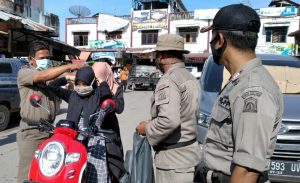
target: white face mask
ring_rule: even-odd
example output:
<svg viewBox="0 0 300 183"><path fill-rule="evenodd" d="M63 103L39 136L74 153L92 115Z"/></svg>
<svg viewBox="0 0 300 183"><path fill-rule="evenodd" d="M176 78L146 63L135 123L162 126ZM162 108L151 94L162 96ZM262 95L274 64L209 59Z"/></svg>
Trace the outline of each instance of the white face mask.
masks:
<svg viewBox="0 0 300 183"><path fill-rule="evenodd" d="M79 96L85 97L90 95L93 91L94 90L92 84L93 86L93 84L95 80L95 77L90 86L76 86L75 84L74 88L74 92L75 90L76 92Z"/></svg>
<svg viewBox="0 0 300 183"><path fill-rule="evenodd" d="M48 59L39 59L41 60L36 60L36 64L37 64L36 70L40 71L45 70L51 67L52 67L51 61Z"/></svg>

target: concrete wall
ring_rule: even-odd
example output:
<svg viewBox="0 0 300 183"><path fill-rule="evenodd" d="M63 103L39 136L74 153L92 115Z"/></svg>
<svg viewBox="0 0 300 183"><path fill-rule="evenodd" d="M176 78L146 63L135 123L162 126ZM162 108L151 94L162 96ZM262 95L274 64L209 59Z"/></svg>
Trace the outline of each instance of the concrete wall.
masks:
<svg viewBox="0 0 300 183"><path fill-rule="evenodd" d="M142 30L135 30L137 31L133 31L132 36L132 47L135 48L154 48L155 46L155 44L151 45L142 45ZM167 34L168 32L168 30L166 29L158 29L158 36L163 34Z"/></svg>
<svg viewBox="0 0 300 183"><path fill-rule="evenodd" d="M130 47L131 39L131 26L129 22L129 25L125 27L122 35L122 39L119 40L122 41L126 46L126 48Z"/></svg>
<svg viewBox="0 0 300 183"><path fill-rule="evenodd" d="M13 11L14 10L14 6L13 1L9 0L0 0L0 9L3 9L9 11Z"/></svg>
<svg viewBox="0 0 300 183"><path fill-rule="evenodd" d="M42 24L44 24L44 0L31 0L31 17L26 17L36 22L38 22Z"/></svg>
<svg viewBox="0 0 300 183"><path fill-rule="evenodd" d="M200 29L208 24L208 20L197 20L191 19L187 20L175 20L170 22L170 33L173 34L178 34L179 36L179 28L188 27L197 27L198 29L197 43L186 43L185 45L185 49L189 50L192 53L203 52L207 51L208 47L207 45L208 41L208 33L203 33L205 34L200 33Z"/></svg>

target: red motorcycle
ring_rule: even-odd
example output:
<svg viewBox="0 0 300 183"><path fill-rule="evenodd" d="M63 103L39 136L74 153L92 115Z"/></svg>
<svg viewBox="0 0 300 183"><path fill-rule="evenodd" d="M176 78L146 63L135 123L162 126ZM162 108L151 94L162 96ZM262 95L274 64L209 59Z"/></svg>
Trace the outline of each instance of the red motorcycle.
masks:
<svg viewBox="0 0 300 183"><path fill-rule="evenodd" d="M62 182L67 183L82 183L86 182L85 172L87 164L87 152L86 145L83 141L76 139L80 135L89 137L94 134L77 130L77 125L73 122L65 120L60 120L55 126L45 120L41 120L37 123L29 123L30 128L24 130L38 129L47 132L51 134L51 137L43 142L41 144L35 152L31 164L29 172L28 179L23 182L26 183L58 183ZM99 111L92 116L97 117L98 121L95 125L99 126L106 114L113 110L115 106L115 101L108 99L102 103ZM41 96L34 94L30 96L30 101L33 106L42 108L49 112L41 103ZM104 134L107 133L114 133L110 130L101 130L100 132Z"/></svg>

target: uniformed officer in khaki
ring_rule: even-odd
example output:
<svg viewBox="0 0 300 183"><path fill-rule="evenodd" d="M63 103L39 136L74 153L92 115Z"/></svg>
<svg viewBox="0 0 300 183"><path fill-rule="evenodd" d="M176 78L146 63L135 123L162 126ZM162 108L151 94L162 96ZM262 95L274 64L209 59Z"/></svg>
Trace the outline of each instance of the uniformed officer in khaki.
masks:
<svg viewBox="0 0 300 183"><path fill-rule="evenodd" d="M202 30L203 33L212 29L212 36L211 47L214 60L216 63L224 65L231 75L231 77L217 98L211 114L211 119L206 141L205 146L204 163L208 170L202 169L202 182L217 182L217 179L221 179L220 182L245 183L268 182L268 177L267 172L269 168L268 162L274 150L277 133L280 127L283 110L283 99L279 87L267 70L263 66L261 60L255 56L255 48L257 44L258 34L260 30L260 19L256 12L250 7L240 4L225 6L217 13L213 21L213 25Z"/></svg>
<svg viewBox="0 0 300 183"><path fill-rule="evenodd" d="M156 63L163 73L163 75L158 83L152 98L151 115L153 119L142 122L137 126L137 132L146 136L150 144L154 148L155 152L156 180L157 183L188 183L193 182L195 167L199 162L200 152L199 146L196 140L196 116L199 106L199 83L186 69L183 60L183 54L189 52L184 49L184 39L177 35L168 34L159 36L156 48Z"/></svg>
<svg viewBox="0 0 300 183"><path fill-rule="evenodd" d="M47 90L47 86L45 82L53 79L68 71L75 70L83 66L81 64L71 65L67 65L59 67L50 68L51 66L51 62L49 59L49 48L46 42L39 41L35 41L30 44L29 51L29 58L30 66L26 66L20 69L18 73L18 85L21 101L20 105L21 109L20 115L21 115L20 127L17 136L17 141L19 152L18 182L19 183L23 183L24 180L28 179L28 173L31 161L35 151L40 143L44 140L49 137L49 134L36 130L32 130L22 131L31 127L26 123L31 122L38 122L41 118L50 121L54 121L56 113L56 103L58 102L53 93L51 93ZM32 94L37 94L41 96L42 100L42 105L49 109L51 116L44 110L40 108L33 107L30 103L29 98Z"/></svg>

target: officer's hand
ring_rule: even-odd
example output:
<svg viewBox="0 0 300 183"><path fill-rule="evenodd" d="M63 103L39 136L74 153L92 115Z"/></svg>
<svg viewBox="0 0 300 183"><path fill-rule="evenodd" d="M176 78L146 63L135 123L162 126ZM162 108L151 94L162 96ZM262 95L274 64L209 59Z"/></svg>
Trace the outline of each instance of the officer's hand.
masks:
<svg viewBox="0 0 300 183"><path fill-rule="evenodd" d="M73 74L68 74L65 76L66 80L73 82L75 81L75 75Z"/></svg>
<svg viewBox="0 0 300 183"><path fill-rule="evenodd" d="M70 66L70 70L72 71L77 70L83 67L87 66L87 64L85 63L80 62L82 63L71 64Z"/></svg>
<svg viewBox="0 0 300 183"><path fill-rule="evenodd" d="M138 126L136 128L136 132L141 135L145 136L146 134L145 129L145 125L148 123L145 121L141 121L143 122L140 122Z"/></svg>

